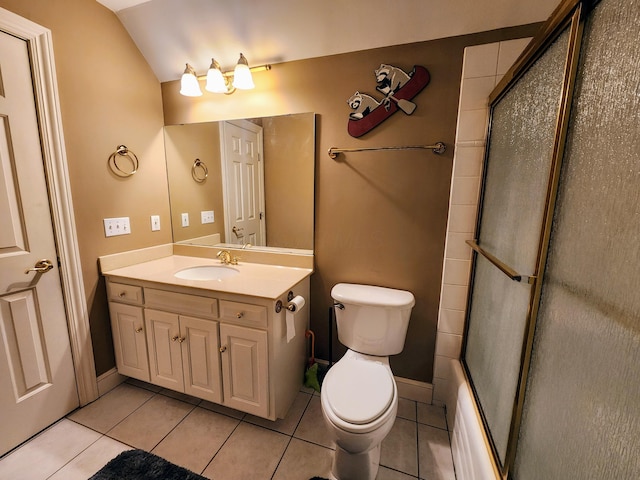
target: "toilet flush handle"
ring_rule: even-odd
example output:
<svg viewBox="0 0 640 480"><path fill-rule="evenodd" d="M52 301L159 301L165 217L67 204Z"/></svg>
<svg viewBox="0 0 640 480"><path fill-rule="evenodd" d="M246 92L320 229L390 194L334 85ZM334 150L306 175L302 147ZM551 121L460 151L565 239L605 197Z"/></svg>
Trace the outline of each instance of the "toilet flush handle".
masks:
<svg viewBox="0 0 640 480"><path fill-rule="evenodd" d="M334 302L333 306L335 307L333 308L337 308L344 311L345 307L342 303L336 302Z"/></svg>

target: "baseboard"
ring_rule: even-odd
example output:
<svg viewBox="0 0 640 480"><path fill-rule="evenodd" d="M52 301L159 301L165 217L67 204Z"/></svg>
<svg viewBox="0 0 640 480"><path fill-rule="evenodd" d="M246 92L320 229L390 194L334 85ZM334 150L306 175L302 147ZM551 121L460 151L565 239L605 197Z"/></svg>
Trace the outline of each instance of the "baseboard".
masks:
<svg viewBox="0 0 640 480"><path fill-rule="evenodd" d="M125 381L127 377L119 374L115 367L110 370L104 373L97 378L98 388L98 393L100 397L105 394L117 386Z"/></svg>
<svg viewBox="0 0 640 480"><path fill-rule="evenodd" d="M433 399L433 385L429 383L398 377L394 377L397 385L399 397L427 404L431 404Z"/></svg>

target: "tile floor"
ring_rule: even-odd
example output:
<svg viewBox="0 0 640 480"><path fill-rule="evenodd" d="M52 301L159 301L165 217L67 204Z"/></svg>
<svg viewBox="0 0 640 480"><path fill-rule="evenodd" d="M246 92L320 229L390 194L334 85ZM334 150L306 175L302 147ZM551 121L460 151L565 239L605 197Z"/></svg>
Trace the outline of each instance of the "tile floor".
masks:
<svg viewBox="0 0 640 480"><path fill-rule="evenodd" d="M140 382L130 380L120 385L93 403L72 413L15 450L0 459L0 479L41 480L86 480L117 454L133 447L149 451L211 479L222 480L307 480L314 476L329 477L333 448L324 425L319 395L311 390L301 390L286 418L273 422ZM455 479L444 409L400 398L398 414L394 427L382 445L378 480L441 479Z"/></svg>

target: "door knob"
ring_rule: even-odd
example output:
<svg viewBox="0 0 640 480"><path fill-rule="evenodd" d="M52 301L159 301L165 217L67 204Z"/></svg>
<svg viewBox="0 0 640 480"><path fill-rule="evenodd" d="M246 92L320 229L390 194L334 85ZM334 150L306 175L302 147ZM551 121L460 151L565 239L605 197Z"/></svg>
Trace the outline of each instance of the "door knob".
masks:
<svg viewBox="0 0 640 480"><path fill-rule="evenodd" d="M223 346L219 348L220 353L224 353L227 349L227 347L225 346Z"/></svg>
<svg viewBox="0 0 640 480"><path fill-rule="evenodd" d="M34 271L38 273L44 273L52 269L53 269L53 264L50 260L46 259L43 259L36 262L35 266L26 270L25 269L25 274L27 274L32 271Z"/></svg>

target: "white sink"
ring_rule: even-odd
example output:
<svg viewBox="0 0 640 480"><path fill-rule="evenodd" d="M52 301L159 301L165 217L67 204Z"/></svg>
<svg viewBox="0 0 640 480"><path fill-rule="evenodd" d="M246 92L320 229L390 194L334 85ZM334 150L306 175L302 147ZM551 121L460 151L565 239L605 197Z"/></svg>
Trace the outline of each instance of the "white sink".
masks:
<svg viewBox="0 0 640 480"><path fill-rule="evenodd" d="M176 278L188 280L220 280L232 277L239 274L239 270L231 267L211 265L207 265L205 266L199 266L187 268L179 271L174 274Z"/></svg>

